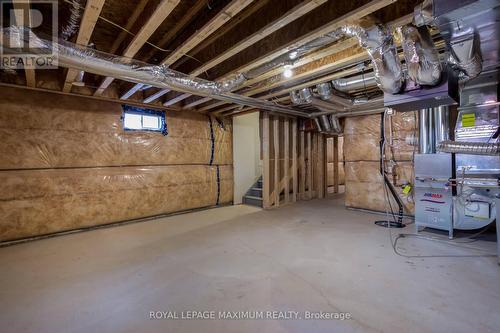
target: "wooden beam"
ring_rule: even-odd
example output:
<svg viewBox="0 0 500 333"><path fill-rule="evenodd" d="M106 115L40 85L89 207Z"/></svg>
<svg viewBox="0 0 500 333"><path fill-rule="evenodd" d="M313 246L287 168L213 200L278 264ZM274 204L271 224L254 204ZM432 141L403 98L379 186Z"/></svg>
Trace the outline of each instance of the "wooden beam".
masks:
<svg viewBox="0 0 500 333"><path fill-rule="evenodd" d="M298 183L298 176L297 153L297 120L296 118L292 120L292 202L296 202L297 201Z"/></svg>
<svg viewBox="0 0 500 333"><path fill-rule="evenodd" d="M273 140L274 142L273 146L274 158L274 196L273 200L276 207L280 206L280 185L279 187L280 179L280 175L279 150L280 152L279 145L279 117L274 115L273 122Z"/></svg>
<svg viewBox="0 0 500 333"><path fill-rule="evenodd" d="M338 151L339 153L338 146L338 136L334 136L333 140L333 150L334 148L333 154L334 162L333 160L334 166L334 193L338 193L339 191L339 166Z"/></svg>
<svg viewBox="0 0 500 333"><path fill-rule="evenodd" d="M175 26L168 30L162 38L156 44L160 46L168 45L181 31L183 28L194 20L199 12L206 6L209 5L204 1L196 1L195 3L183 16L175 25ZM153 49L145 55L144 59L148 60L154 55L157 50Z"/></svg>
<svg viewBox="0 0 500 333"><path fill-rule="evenodd" d="M301 59L294 64L295 71L296 70L303 66L320 60L323 62L329 62L322 59L340 52L357 45L358 43L354 37L343 41L335 43L330 46L313 53ZM257 77L244 82L239 88L240 89L245 87L254 85L257 83L279 75L283 72L283 67L278 67L263 74ZM197 101L186 104L183 108L187 109L207 102L212 99L209 97L204 97ZM217 102L206 106L197 110L206 111L224 104L224 103ZM281 84L294 79L293 78L282 80L276 80L277 78L273 80Z"/></svg>
<svg viewBox="0 0 500 333"><path fill-rule="evenodd" d="M127 23L125 27L125 30L120 32L120 33L116 39L113 43L108 53L115 54L118 49L122 43L129 34L127 31L130 31L133 27L140 15L144 11L145 7L149 0L140 0L134 11L130 17L128 18Z"/></svg>
<svg viewBox="0 0 500 333"><path fill-rule="evenodd" d="M318 167L318 180L317 184L318 198L324 198L325 194L325 157L324 142L325 138L323 134L322 133L318 133L317 138L318 142L317 146L318 158L317 163L316 163Z"/></svg>
<svg viewBox="0 0 500 333"><path fill-rule="evenodd" d="M213 33L225 23L255 0L233 0L203 27L194 34L162 61L162 64L171 65L183 56L198 44Z"/></svg>
<svg viewBox="0 0 500 333"><path fill-rule="evenodd" d="M198 76L204 72L216 66L254 44L294 21L314 9L326 2L328 0L306 0L288 11L282 16L251 35L245 38L237 44L200 66L191 72L190 75ZM189 94L182 94L171 100L165 105L172 105L181 101L192 95Z"/></svg>
<svg viewBox="0 0 500 333"><path fill-rule="evenodd" d="M13 0L12 2L13 6L16 26L22 27L23 26L27 26L27 27L31 26L31 19L30 2L25 0ZM25 75L26 81L26 85L29 87L36 87L35 69L31 68L24 68Z"/></svg>
<svg viewBox="0 0 500 333"><path fill-rule="evenodd" d="M292 41L281 48L265 55L256 60L244 65L233 71L217 79L222 80L229 78L237 73L243 73L268 62L288 52L292 49L297 47L297 45L302 45L328 33L335 30L345 24L357 21L361 18L389 5L397 1L398 0L373 0L368 3L316 29Z"/></svg>
<svg viewBox="0 0 500 333"><path fill-rule="evenodd" d="M213 33L225 23L255 0L233 0L214 17L199 30L198 30L192 35L181 45L163 60L161 64L164 65L170 66L201 42ZM160 96L165 94L171 90L162 88ZM137 84L131 89L137 89L136 86L143 84ZM127 91L124 96L128 94Z"/></svg>
<svg viewBox="0 0 500 333"><path fill-rule="evenodd" d="M285 179L284 188L284 197L285 203L290 203L290 192L289 188L290 180L289 170L290 160L289 152L290 148L290 144L289 140L290 132L289 119L285 117L284 122L284 129L283 127L284 138L283 142L284 146L284 181Z"/></svg>
<svg viewBox="0 0 500 333"><path fill-rule="evenodd" d="M305 132L301 130L300 133L300 147L299 162L300 172L299 193L299 200L304 200L305 196L306 175L305 154Z"/></svg>
<svg viewBox="0 0 500 333"><path fill-rule="evenodd" d="M76 41L76 44L86 46L88 45L96 24L103 7L105 0L87 0L86 5L80 26ZM75 81L79 71L75 69L68 69L65 79L63 89L64 92L70 92L72 87L72 83Z"/></svg>
<svg viewBox="0 0 500 333"><path fill-rule="evenodd" d="M162 0L146 23L142 27L138 33L134 37L123 53L123 56L127 58L133 58L150 37L169 15L178 4L180 0ZM115 78L110 77L106 77L93 95L101 95L108 87Z"/></svg>
<svg viewBox="0 0 500 333"><path fill-rule="evenodd" d="M311 133L309 130L307 133L307 171L306 169L307 175L306 181L307 185L307 197L308 199L312 199L312 189L313 185L312 176L312 146Z"/></svg>
<svg viewBox="0 0 500 333"><path fill-rule="evenodd" d="M244 92L240 95L248 96L252 96L288 83L289 84L293 82L307 82L299 84L299 86L308 87L313 85L309 79L326 74L349 65L361 62L370 59L364 50L359 50L359 53L343 58L337 54L331 55L337 57L333 59L320 59L319 61L309 64L306 69L302 70L302 73L289 78L282 78L278 77L269 80L269 84L254 88ZM296 86L287 86L289 87L282 90L278 90L258 98L265 99L281 95L291 91L301 89ZM202 111L207 111L226 104L226 102L218 101L197 110ZM335 73L320 79L319 83L328 81L338 77L345 76ZM358 72L358 68L352 68L341 73L349 73L348 71L354 73ZM295 70L301 70L299 67ZM236 106L232 105L230 106L233 108Z"/></svg>
<svg viewBox="0 0 500 333"><path fill-rule="evenodd" d="M271 207L270 198L270 137L269 112L265 111L262 114L263 123L262 124L262 144L263 166L263 179L262 177L263 185L263 208L267 209Z"/></svg>

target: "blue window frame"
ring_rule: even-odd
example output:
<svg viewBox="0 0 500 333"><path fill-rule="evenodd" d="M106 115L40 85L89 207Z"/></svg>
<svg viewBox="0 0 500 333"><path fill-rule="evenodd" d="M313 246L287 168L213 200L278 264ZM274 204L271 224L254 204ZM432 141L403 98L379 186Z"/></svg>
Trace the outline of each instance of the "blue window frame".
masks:
<svg viewBox="0 0 500 333"><path fill-rule="evenodd" d="M122 117L123 125L124 130L129 131L144 131L159 132L163 134L163 135L167 135L168 133L164 112L143 108L136 107L128 105L122 105L123 113Z"/></svg>

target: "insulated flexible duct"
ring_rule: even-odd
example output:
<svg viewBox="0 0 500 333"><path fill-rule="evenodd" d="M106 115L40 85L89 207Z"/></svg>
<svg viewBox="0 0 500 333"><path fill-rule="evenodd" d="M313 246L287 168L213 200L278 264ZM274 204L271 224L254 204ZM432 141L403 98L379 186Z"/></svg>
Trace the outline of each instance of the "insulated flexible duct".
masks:
<svg viewBox="0 0 500 333"><path fill-rule="evenodd" d="M477 155L500 156L500 143L498 142L491 143L479 142L468 142L446 141L441 141L437 146L437 150L440 152L451 153L466 154Z"/></svg>
<svg viewBox="0 0 500 333"><path fill-rule="evenodd" d="M401 65L393 39L392 34L386 27L380 24L376 24L368 28L364 28L358 25L348 25L343 27L342 30L346 35L355 37L358 39L360 46L366 49L371 59L374 69L376 83L382 91L387 93L394 94L400 92L404 81Z"/></svg>
<svg viewBox="0 0 500 333"><path fill-rule="evenodd" d="M163 66L156 66L127 58L111 55L64 41L55 42L48 39L39 38L30 29L26 32L24 28L14 27L2 29L3 38L1 40L3 50L15 55L18 50L10 45L17 45L21 42L25 44L29 43L31 50L40 54L53 54L58 66L80 70L100 75L113 77L122 80L154 86L160 88L165 88L202 96L208 96L219 100L297 116L308 117L308 113L285 106L281 106L271 102L235 94L228 92L228 87L234 82L214 82L192 77Z"/></svg>
<svg viewBox="0 0 500 333"><path fill-rule="evenodd" d="M61 38L64 40L68 40L77 32L81 18L85 5L84 6L85 0L74 0L71 2L70 13L67 24L62 28L61 33Z"/></svg>
<svg viewBox="0 0 500 333"><path fill-rule="evenodd" d="M421 85L435 85L440 83L442 67L439 59L439 55L435 47L428 29L426 26L417 27L411 24L403 26L398 29L401 34L403 51L407 68L407 73L411 80Z"/></svg>

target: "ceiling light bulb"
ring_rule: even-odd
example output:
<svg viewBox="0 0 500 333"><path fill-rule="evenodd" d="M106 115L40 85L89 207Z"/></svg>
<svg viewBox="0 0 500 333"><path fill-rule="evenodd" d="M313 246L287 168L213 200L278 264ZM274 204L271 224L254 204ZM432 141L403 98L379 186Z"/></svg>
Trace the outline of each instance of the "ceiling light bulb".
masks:
<svg viewBox="0 0 500 333"><path fill-rule="evenodd" d="M292 66L285 66L284 68L283 75L285 78L289 78L293 76L293 71L291 67Z"/></svg>
<svg viewBox="0 0 500 333"><path fill-rule="evenodd" d="M289 58L293 60L293 59L297 58L298 54L298 53L297 51L293 51L289 53Z"/></svg>

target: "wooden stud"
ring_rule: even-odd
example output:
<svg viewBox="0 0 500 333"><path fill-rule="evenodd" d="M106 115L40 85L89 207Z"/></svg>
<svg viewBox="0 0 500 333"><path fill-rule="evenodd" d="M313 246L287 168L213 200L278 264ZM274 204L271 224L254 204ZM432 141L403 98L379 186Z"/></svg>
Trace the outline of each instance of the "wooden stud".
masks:
<svg viewBox="0 0 500 333"><path fill-rule="evenodd" d="M318 195L319 198L324 198L325 194L325 162L324 156L325 158L324 143L324 136L321 132L318 135L318 159L317 163L318 169L318 183L317 187Z"/></svg>
<svg viewBox="0 0 500 333"><path fill-rule="evenodd" d="M334 136L333 147L334 151L333 154L334 162L333 160L334 166L333 165L334 174L334 193L338 193L339 191L339 170L338 147L338 136Z"/></svg>
<svg viewBox="0 0 500 333"><path fill-rule="evenodd" d="M298 177L297 154L297 120L296 118L292 120L292 202L296 202L297 200L297 193Z"/></svg>
<svg viewBox="0 0 500 333"><path fill-rule="evenodd" d="M178 4L180 0L163 0L156 8L151 16L136 35L124 51L123 56L127 58L133 58L141 48L148 40L156 30L170 14ZM103 94L103 92L107 89L114 79L111 77L106 77L102 82L94 94L98 96Z"/></svg>
<svg viewBox="0 0 500 333"><path fill-rule="evenodd" d="M299 194L299 200L304 200L305 196L306 176L306 169L305 158L306 154L305 147L305 132L301 130L300 133L300 150L299 161L300 173Z"/></svg>
<svg viewBox="0 0 500 333"><path fill-rule="evenodd" d="M313 182L312 175L312 146L311 133L309 130L307 133L307 169L306 167L307 177L306 181L307 185L307 197L308 199L312 199Z"/></svg>
<svg viewBox="0 0 500 333"><path fill-rule="evenodd" d="M280 153L279 146L279 117L274 115L273 124L273 135L274 143L273 147L274 151L274 203L277 208L280 203L280 185L279 187L280 179L280 174L279 170L280 166L279 159L280 161L279 151Z"/></svg>
<svg viewBox="0 0 500 333"><path fill-rule="evenodd" d="M14 0L12 2L14 10L16 25L20 27L23 26L31 26L31 20L30 1ZM25 75L26 81L26 85L29 87L36 87L36 82L35 69L31 68L24 68Z"/></svg>
<svg viewBox="0 0 500 333"><path fill-rule="evenodd" d="M283 128L284 138L283 142L284 146L284 197L285 203L289 203L290 201L290 190L289 192L290 177L289 173L290 161L289 153L290 145L289 137L290 133L289 119L285 117L284 122L284 130Z"/></svg>
<svg viewBox="0 0 500 333"><path fill-rule="evenodd" d="M76 44L86 46L88 45L98 19L104 5L105 0L88 0L84 11L76 41ZM65 79L63 89L64 92L70 92L72 87L72 83L75 81L79 71L75 69L68 69Z"/></svg>
<svg viewBox="0 0 500 333"><path fill-rule="evenodd" d="M262 117L263 121L262 126L262 144L263 166L263 175L262 179L263 183L263 208L267 209L271 207L270 194L270 127L269 112L265 111L266 112L262 112Z"/></svg>

